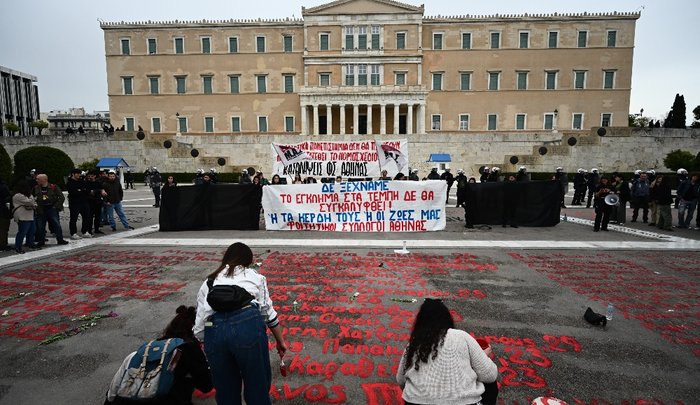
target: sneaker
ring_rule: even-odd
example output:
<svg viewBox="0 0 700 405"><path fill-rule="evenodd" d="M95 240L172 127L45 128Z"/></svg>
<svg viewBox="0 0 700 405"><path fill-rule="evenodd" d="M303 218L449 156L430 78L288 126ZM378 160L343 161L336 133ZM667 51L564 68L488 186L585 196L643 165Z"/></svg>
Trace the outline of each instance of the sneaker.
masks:
<svg viewBox="0 0 700 405"><path fill-rule="evenodd" d="M127 226L126 229L130 230L134 230L135 228L131 226Z"/></svg>
<svg viewBox="0 0 700 405"><path fill-rule="evenodd" d="M62 239L62 240L57 241L57 245L65 245L69 244L69 242L65 240Z"/></svg>
<svg viewBox="0 0 700 405"><path fill-rule="evenodd" d="M16 247L15 252L19 254L23 254L26 252L20 248L18 250Z"/></svg>
<svg viewBox="0 0 700 405"><path fill-rule="evenodd" d="M117 230L116 227L111 227L111 229L113 232Z"/></svg>
<svg viewBox="0 0 700 405"><path fill-rule="evenodd" d="M85 232L82 236L82 237L87 238L91 238L94 236L88 232Z"/></svg>
<svg viewBox="0 0 700 405"><path fill-rule="evenodd" d="M71 236L72 241L73 240L79 240L83 238L78 234L76 233Z"/></svg>
<svg viewBox="0 0 700 405"><path fill-rule="evenodd" d="M103 234L105 233L100 230L97 230L93 233L96 234Z"/></svg>

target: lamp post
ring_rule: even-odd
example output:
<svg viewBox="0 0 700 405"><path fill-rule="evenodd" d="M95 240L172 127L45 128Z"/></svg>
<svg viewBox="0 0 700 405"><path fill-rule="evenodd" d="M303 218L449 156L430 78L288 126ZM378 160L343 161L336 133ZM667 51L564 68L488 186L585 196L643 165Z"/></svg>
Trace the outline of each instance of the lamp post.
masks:
<svg viewBox="0 0 700 405"><path fill-rule="evenodd" d="M180 115L179 112L176 112L175 117L176 115L176 136L181 136L180 129L180 124L179 119Z"/></svg>

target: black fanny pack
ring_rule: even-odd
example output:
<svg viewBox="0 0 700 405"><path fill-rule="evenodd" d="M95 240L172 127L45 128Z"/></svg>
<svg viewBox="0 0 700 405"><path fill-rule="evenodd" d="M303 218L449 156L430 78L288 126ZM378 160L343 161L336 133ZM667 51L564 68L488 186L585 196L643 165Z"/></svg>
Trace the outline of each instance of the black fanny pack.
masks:
<svg viewBox="0 0 700 405"><path fill-rule="evenodd" d="M240 286L234 285L213 285L214 279L208 277L207 281L207 285L209 289L207 296L207 301L211 308L218 312L228 312L235 311L248 305L255 299L250 293Z"/></svg>

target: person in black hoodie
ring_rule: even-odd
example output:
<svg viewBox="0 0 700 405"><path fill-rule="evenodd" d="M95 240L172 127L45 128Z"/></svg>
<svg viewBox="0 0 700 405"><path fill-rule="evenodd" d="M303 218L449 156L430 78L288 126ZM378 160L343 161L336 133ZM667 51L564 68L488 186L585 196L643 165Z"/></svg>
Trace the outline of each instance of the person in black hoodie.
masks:
<svg viewBox="0 0 700 405"><path fill-rule="evenodd" d="M103 405L123 405L132 404L155 405L192 405L192 396L195 388L204 393L210 392L213 388L212 378L207 360L201 348L201 344L194 335L192 329L195 323L196 311L195 307L181 305L176 310L176 316L167 326L158 340L164 340L172 338L181 338L186 342L175 349L181 351L174 370L174 382L172 388L165 396L145 401L135 401L116 396L114 380L121 380L121 376L124 370L120 368L117 372Z"/></svg>
<svg viewBox="0 0 700 405"><path fill-rule="evenodd" d="M94 236L90 233L92 226L90 211L89 197L91 184L88 183L81 178L82 174L81 169L71 169L66 185L68 193L69 210L70 214L69 221L69 229L72 239L92 238ZM79 234L77 231L77 221L79 214L81 218L81 230Z"/></svg>
<svg viewBox="0 0 700 405"><path fill-rule="evenodd" d="M599 230L608 231L608 224L610 219L611 207L605 201L606 196L611 193L611 186L607 177L601 177L594 193L595 197L594 205L595 211L594 232L598 232Z"/></svg>
<svg viewBox="0 0 700 405"><path fill-rule="evenodd" d="M615 215L611 215L611 220L615 221L620 225L624 225L626 221L626 206L631 197L629 184L620 173L614 173L612 187L613 192L619 196L619 204L612 208Z"/></svg>
<svg viewBox="0 0 700 405"><path fill-rule="evenodd" d="M672 226L672 222L671 205L673 204L673 200L671 186L668 177L658 174L656 177L656 187L655 194L658 216L656 223L656 226L660 229L668 231L673 231Z"/></svg>

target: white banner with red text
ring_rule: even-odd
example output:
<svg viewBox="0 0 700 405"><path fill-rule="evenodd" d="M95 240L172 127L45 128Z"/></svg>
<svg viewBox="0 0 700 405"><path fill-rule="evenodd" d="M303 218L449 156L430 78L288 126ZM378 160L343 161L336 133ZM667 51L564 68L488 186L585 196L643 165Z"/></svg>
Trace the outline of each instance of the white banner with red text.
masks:
<svg viewBox="0 0 700 405"><path fill-rule="evenodd" d="M308 230L350 232L415 232L444 230L446 223L445 205L447 188L446 182L438 180L418 181L378 181L367 181L281 185L270 185L263 187L263 195L262 202L264 211L266 230Z"/></svg>
<svg viewBox="0 0 700 405"><path fill-rule="evenodd" d="M382 141L369 140L342 142L320 141L307 141L296 144L282 144L272 143L273 173L283 177L293 178L297 173L304 177L333 177L340 176L344 179L355 178L379 177L382 170L387 170L389 176L393 178L399 171L408 174L408 143L406 139Z"/></svg>

